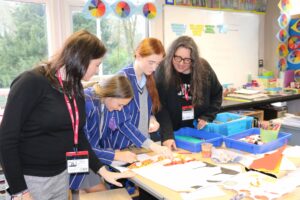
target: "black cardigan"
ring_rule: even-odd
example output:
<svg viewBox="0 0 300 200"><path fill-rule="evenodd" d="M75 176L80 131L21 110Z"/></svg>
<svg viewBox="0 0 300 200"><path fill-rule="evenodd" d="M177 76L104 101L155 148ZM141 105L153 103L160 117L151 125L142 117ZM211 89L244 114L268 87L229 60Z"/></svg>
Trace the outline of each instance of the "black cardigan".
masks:
<svg viewBox="0 0 300 200"><path fill-rule="evenodd" d="M9 185L10 191L13 194L23 191L27 188L23 175L28 175L44 177L49 177L57 175L66 169L66 160L65 153L68 151L73 151L73 131L70 116L62 93L52 87L50 83L41 72L41 67L28 72L22 74L13 81L10 91L2 122L0 128L0 158L4 173ZM83 129L85 122L85 101L83 97L77 96L76 99L79 111L80 120L79 129L79 150L88 150L90 159L90 168L97 172L102 165L91 148L84 134Z"/></svg>
<svg viewBox="0 0 300 200"><path fill-rule="evenodd" d="M160 133L162 138L162 142L166 140L174 138L173 132L181 128L182 120L182 114L181 112L182 102L177 94L179 92L175 86L171 86L167 87L164 77L163 63L157 70L155 75L156 83L161 103L161 109L156 115L157 120L160 124ZM194 108L194 115L195 119L202 119L210 122L214 119L216 114L219 112L222 102L222 87L218 80L217 76L207 61L201 58L201 61L206 69L208 73L207 75L208 87L203 88L204 100L203 104ZM193 120L191 120L187 123L189 127L193 127Z"/></svg>

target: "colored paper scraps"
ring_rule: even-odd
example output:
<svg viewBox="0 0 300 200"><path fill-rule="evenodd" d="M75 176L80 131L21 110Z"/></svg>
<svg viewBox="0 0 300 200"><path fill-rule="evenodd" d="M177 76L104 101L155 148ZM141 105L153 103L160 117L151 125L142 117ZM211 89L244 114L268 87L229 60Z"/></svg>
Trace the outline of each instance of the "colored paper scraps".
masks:
<svg viewBox="0 0 300 200"><path fill-rule="evenodd" d="M174 157L174 159L172 160L167 159L163 156L154 157L146 159L145 160L133 163L129 166L127 167L130 169L135 169L140 168L151 165L152 164L162 161L164 161L163 166L170 166L184 164L192 161L196 161L196 159L191 157L177 154L175 154ZM165 161L166 160L168 161Z"/></svg>
<svg viewBox="0 0 300 200"><path fill-rule="evenodd" d="M272 173L273 172L277 173L279 170L280 166L283 156L282 152L283 152L286 147L286 145L281 147L276 151L272 153L266 154L265 153L264 157L253 161L253 162L250 166L250 168L261 171L270 172Z"/></svg>
<svg viewBox="0 0 300 200"><path fill-rule="evenodd" d="M300 167L298 169L289 173L285 176L277 179L255 171L250 171L245 173L241 173L222 183L225 189L230 189L234 190L238 193L237 195L245 197L250 197L254 199L260 199L267 200L276 199L282 196L287 193L289 193L296 189L300 184Z"/></svg>

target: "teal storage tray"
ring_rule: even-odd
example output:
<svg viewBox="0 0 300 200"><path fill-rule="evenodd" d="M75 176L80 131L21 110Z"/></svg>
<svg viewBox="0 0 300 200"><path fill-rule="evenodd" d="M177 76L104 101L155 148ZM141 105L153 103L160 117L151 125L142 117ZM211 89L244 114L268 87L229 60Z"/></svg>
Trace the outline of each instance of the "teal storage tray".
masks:
<svg viewBox="0 0 300 200"><path fill-rule="evenodd" d="M227 137L224 137L224 141L227 148L231 148L240 150L255 154L266 153L266 152L274 150L288 143L289 138L292 137L290 133L279 132L278 137L276 140L260 145L252 144L242 141L240 141L240 139L251 135L260 134L260 129L258 128L253 128L248 130L247 130L238 134Z"/></svg>
<svg viewBox="0 0 300 200"><path fill-rule="evenodd" d="M221 146L223 142L223 138L222 135L215 133L210 133L202 130L198 130L194 128L186 127L178 130L174 132L174 136L177 148L181 148L192 152L200 152L201 150L201 143L206 142L214 144L212 145L216 147L217 147Z"/></svg>
<svg viewBox="0 0 300 200"><path fill-rule="evenodd" d="M228 136L236 134L248 129L252 128L253 119L255 119L253 117L245 116L232 113L229 113L226 112L222 113L218 113L215 119L212 123L207 123L203 130L209 132L221 134L221 135ZM196 120L194 123L195 127L196 125Z"/></svg>

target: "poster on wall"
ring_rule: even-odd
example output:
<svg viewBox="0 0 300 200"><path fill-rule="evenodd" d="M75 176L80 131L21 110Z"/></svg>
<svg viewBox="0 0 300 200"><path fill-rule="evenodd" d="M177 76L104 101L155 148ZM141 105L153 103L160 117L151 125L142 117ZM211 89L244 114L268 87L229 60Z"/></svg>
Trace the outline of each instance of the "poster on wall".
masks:
<svg viewBox="0 0 300 200"><path fill-rule="evenodd" d="M257 75L258 71L259 41L259 33L260 15L253 13L244 13L221 11L215 11L198 8L188 7L180 7L165 5L164 8L163 24L164 44L166 48L177 38L182 35L187 35L192 37L197 44L200 51L201 56L207 60L213 68L222 84L228 83L232 83L237 86L240 86L246 83L248 74ZM239 75L233 77L232 72Z"/></svg>
<svg viewBox="0 0 300 200"><path fill-rule="evenodd" d="M289 27L289 33L290 37L288 41L288 43L289 53L287 57L288 65L287 69L290 70L295 70L300 69L300 18L298 17L290 20Z"/></svg>

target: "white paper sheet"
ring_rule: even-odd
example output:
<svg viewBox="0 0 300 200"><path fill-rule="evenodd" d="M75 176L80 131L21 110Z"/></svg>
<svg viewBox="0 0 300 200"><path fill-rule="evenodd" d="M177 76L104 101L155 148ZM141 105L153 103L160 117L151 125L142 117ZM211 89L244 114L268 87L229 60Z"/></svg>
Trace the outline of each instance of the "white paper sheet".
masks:
<svg viewBox="0 0 300 200"><path fill-rule="evenodd" d="M181 193L181 196L183 200L198 200L202 199L215 197L227 195L220 189L221 188L215 185L211 185L213 186L210 186L202 188L190 193Z"/></svg>
<svg viewBox="0 0 300 200"><path fill-rule="evenodd" d="M284 156L283 156L280 167L280 171L288 171L295 170L297 169L294 163L289 160L289 159Z"/></svg>
<svg viewBox="0 0 300 200"><path fill-rule="evenodd" d="M287 157L300 158L300 152L299 154L300 150L300 146L290 146L286 148L283 152L283 154Z"/></svg>

